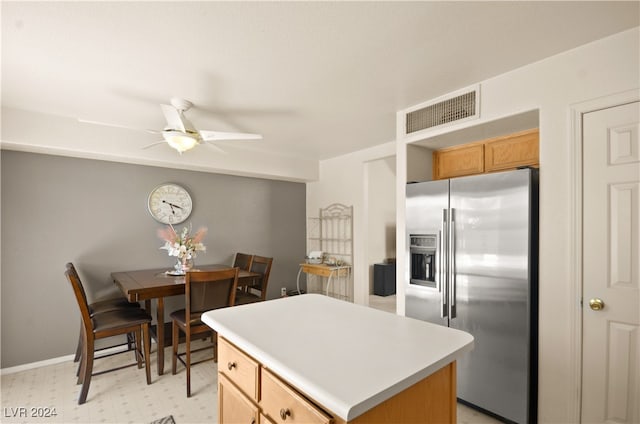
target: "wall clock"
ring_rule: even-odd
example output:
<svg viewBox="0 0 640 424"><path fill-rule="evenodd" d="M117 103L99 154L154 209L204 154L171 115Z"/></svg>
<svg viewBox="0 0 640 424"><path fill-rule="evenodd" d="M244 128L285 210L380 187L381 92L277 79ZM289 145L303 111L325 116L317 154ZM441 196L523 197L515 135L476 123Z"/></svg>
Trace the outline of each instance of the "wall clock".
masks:
<svg viewBox="0 0 640 424"><path fill-rule="evenodd" d="M159 222L165 224L178 224L184 222L190 215L192 211L192 200L190 195L186 189L178 184L166 183L154 188L149 195L148 200L148 209L153 218Z"/></svg>

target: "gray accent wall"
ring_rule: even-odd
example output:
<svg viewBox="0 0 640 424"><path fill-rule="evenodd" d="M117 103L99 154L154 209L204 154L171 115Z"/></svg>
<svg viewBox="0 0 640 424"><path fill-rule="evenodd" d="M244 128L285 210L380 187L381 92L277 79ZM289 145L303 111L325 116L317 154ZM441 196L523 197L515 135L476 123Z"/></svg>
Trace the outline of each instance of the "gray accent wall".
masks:
<svg viewBox="0 0 640 424"><path fill-rule="evenodd" d="M63 273L67 262L72 261L78 269L90 299L117 293L109 273L117 271L174 266L175 258L169 258L156 233L161 226L147 212L147 198L150 191L160 183L175 182L187 188L193 199L194 209L189 221L195 229L206 225L208 233L204 241L208 251L196 257L195 264L216 263L231 264L236 251L274 257L267 298L278 298L281 287L294 288L299 263L305 254L305 184L118 163L2 150L1 156L1 367L5 368L74 354L79 331L80 315L72 290ZM183 306L183 296L165 299L166 314Z"/></svg>

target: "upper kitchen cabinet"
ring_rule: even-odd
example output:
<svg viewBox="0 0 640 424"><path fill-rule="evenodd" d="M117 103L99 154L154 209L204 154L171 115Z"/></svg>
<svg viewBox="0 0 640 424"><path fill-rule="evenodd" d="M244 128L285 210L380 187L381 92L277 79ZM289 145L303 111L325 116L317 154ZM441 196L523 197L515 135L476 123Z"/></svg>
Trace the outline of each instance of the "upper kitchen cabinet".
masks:
<svg viewBox="0 0 640 424"><path fill-rule="evenodd" d="M535 128L466 144L440 149L433 152L433 179L436 180L499 171L514 169L525 166L532 166L537 167L539 163L539 130Z"/></svg>
<svg viewBox="0 0 640 424"><path fill-rule="evenodd" d="M435 180L470 175L479 174L484 172L484 145L481 143L472 143L439 150L433 152L433 179Z"/></svg>
<svg viewBox="0 0 640 424"><path fill-rule="evenodd" d="M539 131L538 128L484 141L484 168L485 172L489 172L513 169L524 166L532 166L537 167L539 163Z"/></svg>

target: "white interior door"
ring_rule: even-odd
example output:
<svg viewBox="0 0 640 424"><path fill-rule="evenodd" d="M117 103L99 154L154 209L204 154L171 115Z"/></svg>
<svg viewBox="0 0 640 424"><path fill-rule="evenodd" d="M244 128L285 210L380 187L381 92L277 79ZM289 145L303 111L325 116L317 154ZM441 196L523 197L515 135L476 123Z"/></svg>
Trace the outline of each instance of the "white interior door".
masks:
<svg viewBox="0 0 640 424"><path fill-rule="evenodd" d="M582 423L640 423L640 342L639 249L640 229L639 225L640 193L640 108L636 102L584 114L583 119L583 301Z"/></svg>

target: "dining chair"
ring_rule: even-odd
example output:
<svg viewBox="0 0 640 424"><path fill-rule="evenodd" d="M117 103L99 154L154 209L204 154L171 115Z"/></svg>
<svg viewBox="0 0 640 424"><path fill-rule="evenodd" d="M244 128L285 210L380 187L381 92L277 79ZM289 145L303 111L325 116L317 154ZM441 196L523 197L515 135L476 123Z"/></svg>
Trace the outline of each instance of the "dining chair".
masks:
<svg viewBox="0 0 640 424"><path fill-rule="evenodd" d="M92 376L97 375L135 365L141 368L144 361L147 384L151 384L150 367L149 361L150 355L150 348L149 327L152 319L150 315L141 308L129 308L102 312L91 315L85 291L79 276L72 264L68 262L66 266L65 275L70 282L79 307L82 319L83 336L80 371L77 384L83 384L78 400L78 404L85 404ZM134 363L103 371L93 374L93 364L95 359L114 355L112 354L96 357L95 341L101 339L131 333L135 334L134 340L136 355L136 362ZM116 354L128 352L124 351L114 353Z"/></svg>
<svg viewBox="0 0 640 424"><path fill-rule="evenodd" d="M239 270L237 267L210 271L197 271L187 272L185 276L185 307L170 314L172 321L172 374L176 375L177 359L186 367L186 375L187 397L191 397L191 366L203 362L211 360L217 361L217 344L215 331L201 321L202 313L210 310L234 306ZM213 343L199 349L191 350L191 341L194 336L204 336L203 339L210 336ZM213 356L193 363L191 361L191 353L213 348ZM185 334L185 352L179 353L179 340L180 330Z"/></svg>
<svg viewBox="0 0 640 424"><path fill-rule="evenodd" d="M89 304L89 312L92 317L95 314L109 311L134 308L140 308L139 304L135 302L130 302L124 297L120 296L115 298L100 298ZM83 333L83 327L81 322L76 351L73 362L79 362L82 353ZM132 350L133 342L133 334L127 334L127 342L117 346L127 344L128 350ZM66 266L70 267L75 275L79 275L73 263L69 262ZM110 346L99 350L110 348L115 346ZM78 371L77 375L79 375L79 367Z"/></svg>
<svg viewBox="0 0 640 424"><path fill-rule="evenodd" d="M272 267L273 258L254 255L251 266L250 271L256 273L261 274L261 276L256 278L250 285L246 286L244 291L238 291L235 304L240 305L262 301L266 300L267 289L271 267Z"/></svg>
<svg viewBox="0 0 640 424"><path fill-rule="evenodd" d="M246 254L238 252L237 252L234 259L233 267L237 267L240 269L248 271L250 270L254 255Z"/></svg>

